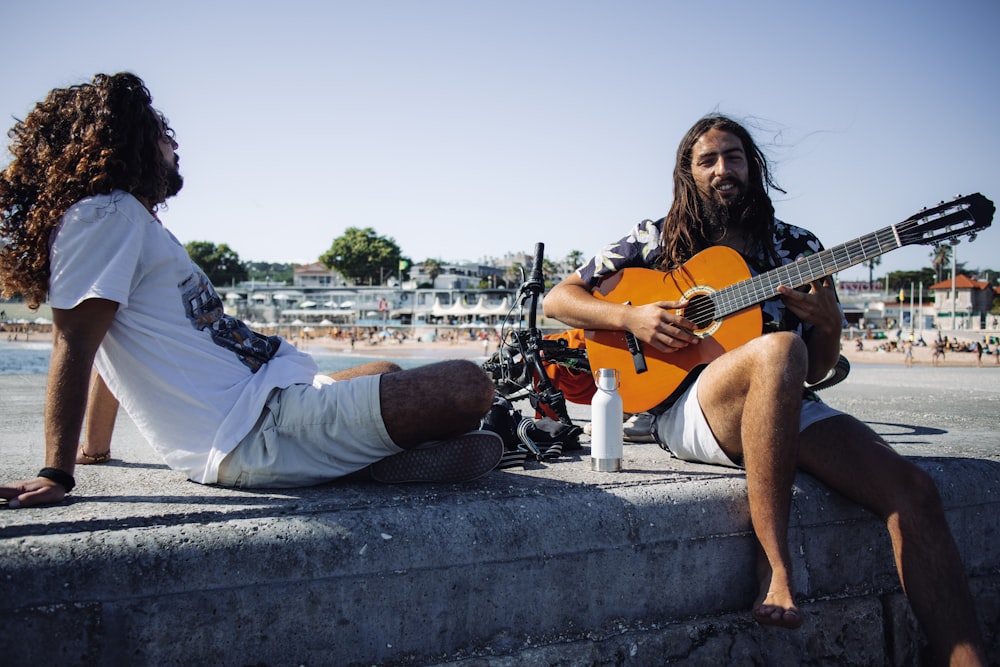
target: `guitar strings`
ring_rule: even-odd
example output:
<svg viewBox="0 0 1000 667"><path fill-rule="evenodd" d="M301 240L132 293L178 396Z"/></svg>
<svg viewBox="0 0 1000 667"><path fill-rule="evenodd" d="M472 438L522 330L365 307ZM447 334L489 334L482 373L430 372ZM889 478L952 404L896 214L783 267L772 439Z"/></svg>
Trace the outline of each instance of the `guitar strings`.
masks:
<svg viewBox="0 0 1000 667"><path fill-rule="evenodd" d="M718 318L741 310L774 297L779 285L800 286L858 264L903 246L898 239L906 236L910 230L924 224L922 220L905 220L892 227L887 227L853 241L828 249L712 292L705 292L695 295L683 315L697 324L699 329L705 328Z"/></svg>
<svg viewBox="0 0 1000 667"><path fill-rule="evenodd" d="M715 291L705 291L692 296L690 305L684 309L684 316L694 322L699 329L707 328L717 319L777 296L777 286L782 285L800 286L863 262L919 240L909 238L910 231L929 224L928 217L939 215L928 230L940 230L958 219L975 222L975 216L968 210L967 197L923 212L919 218L906 220L857 239L817 253Z"/></svg>

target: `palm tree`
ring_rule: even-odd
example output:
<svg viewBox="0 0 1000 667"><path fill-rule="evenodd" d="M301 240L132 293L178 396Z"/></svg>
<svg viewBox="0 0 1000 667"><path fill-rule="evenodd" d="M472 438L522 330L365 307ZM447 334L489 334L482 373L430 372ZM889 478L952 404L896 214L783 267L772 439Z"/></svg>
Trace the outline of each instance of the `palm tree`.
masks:
<svg viewBox="0 0 1000 667"><path fill-rule="evenodd" d="M570 271L574 271L582 265L583 253L578 250L573 250L567 255L566 260L569 265Z"/></svg>
<svg viewBox="0 0 1000 667"><path fill-rule="evenodd" d="M436 278L442 273L442 262L437 259L429 258L424 260L422 268L424 273L428 276L430 284L433 288Z"/></svg>
<svg viewBox="0 0 1000 667"><path fill-rule="evenodd" d="M936 282L941 282L945 271L950 264L953 247L949 244L943 243L936 245L934 250L931 254L932 262L932 266L935 270Z"/></svg>
<svg viewBox="0 0 1000 667"><path fill-rule="evenodd" d="M869 270L869 289L874 291L874 286L873 277L874 267L881 264L882 258L881 254L870 259L865 263Z"/></svg>
<svg viewBox="0 0 1000 667"><path fill-rule="evenodd" d="M559 273L559 269L555 263L547 259L543 259L542 268L543 278L543 282L550 285Z"/></svg>
<svg viewBox="0 0 1000 667"><path fill-rule="evenodd" d="M503 278L507 287L512 288L521 283L526 277L524 267L520 262L513 262L505 268Z"/></svg>

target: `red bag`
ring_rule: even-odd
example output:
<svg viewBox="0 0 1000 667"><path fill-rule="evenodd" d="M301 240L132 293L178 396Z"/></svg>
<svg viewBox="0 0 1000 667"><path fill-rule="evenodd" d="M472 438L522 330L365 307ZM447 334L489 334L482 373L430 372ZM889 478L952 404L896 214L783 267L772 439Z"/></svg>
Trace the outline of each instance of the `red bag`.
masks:
<svg viewBox="0 0 1000 667"><path fill-rule="evenodd" d="M566 401L578 404L584 404L589 405L593 396L596 392L596 385L593 378L588 370L579 370L555 363L544 364L544 370L556 389L562 391ZM584 329L572 329L567 331L554 334L545 335L544 338L549 340L564 339L570 348L585 348ZM545 416L557 419L544 404L541 409Z"/></svg>

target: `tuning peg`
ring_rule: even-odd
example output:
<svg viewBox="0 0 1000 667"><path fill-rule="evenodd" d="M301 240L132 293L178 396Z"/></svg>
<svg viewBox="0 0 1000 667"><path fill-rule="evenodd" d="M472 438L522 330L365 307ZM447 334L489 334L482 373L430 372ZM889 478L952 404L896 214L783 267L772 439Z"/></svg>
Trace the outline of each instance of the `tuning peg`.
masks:
<svg viewBox="0 0 1000 667"><path fill-rule="evenodd" d="M968 239L971 243L972 242L977 238L977 234L976 232L972 232L968 234Z"/></svg>

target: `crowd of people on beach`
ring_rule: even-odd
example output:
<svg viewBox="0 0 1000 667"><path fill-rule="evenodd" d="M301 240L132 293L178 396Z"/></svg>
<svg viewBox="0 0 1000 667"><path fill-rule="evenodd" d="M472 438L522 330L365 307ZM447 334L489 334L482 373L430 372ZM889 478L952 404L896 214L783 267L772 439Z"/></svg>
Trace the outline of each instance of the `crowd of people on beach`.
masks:
<svg viewBox="0 0 1000 667"><path fill-rule="evenodd" d="M487 346L499 343L499 335L495 329L487 328L434 328L430 333L420 334L413 333L404 328L369 326L363 327L333 327L321 330L304 328L287 336L287 340L293 344L302 344L329 343L345 345L353 350L356 345L375 346L390 344L402 345L408 343L448 344L477 343Z"/></svg>
<svg viewBox="0 0 1000 667"><path fill-rule="evenodd" d="M949 353L959 355L962 362L972 361L967 355L975 355L976 366L981 367L992 357L994 365L1000 365L1000 335L984 335L977 339L961 339L938 332L933 341L928 343L922 335L911 333L905 336L898 330L893 338L867 339L872 344L866 345L866 339L845 337L843 343L844 348L858 352L870 351L882 353L900 353L904 355L904 363L908 366L913 366L915 348L929 348L931 352L931 364L936 365L944 363Z"/></svg>

